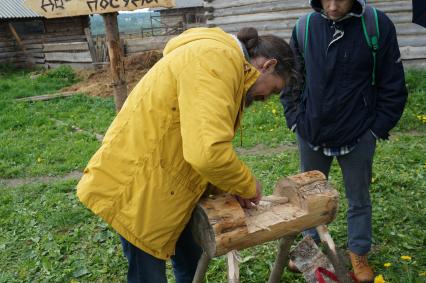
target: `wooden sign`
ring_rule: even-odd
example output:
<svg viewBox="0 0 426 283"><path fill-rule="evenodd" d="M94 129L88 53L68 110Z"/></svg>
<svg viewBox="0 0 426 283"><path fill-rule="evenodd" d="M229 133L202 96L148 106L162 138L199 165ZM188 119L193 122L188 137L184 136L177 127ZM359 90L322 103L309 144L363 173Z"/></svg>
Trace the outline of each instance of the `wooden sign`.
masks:
<svg viewBox="0 0 426 283"><path fill-rule="evenodd" d="M129 11L146 8L161 7L170 8L175 6L175 0L25 0L24 4L38 14L47 18L67 17L83 15L98 14L122 11Z"/></svg>

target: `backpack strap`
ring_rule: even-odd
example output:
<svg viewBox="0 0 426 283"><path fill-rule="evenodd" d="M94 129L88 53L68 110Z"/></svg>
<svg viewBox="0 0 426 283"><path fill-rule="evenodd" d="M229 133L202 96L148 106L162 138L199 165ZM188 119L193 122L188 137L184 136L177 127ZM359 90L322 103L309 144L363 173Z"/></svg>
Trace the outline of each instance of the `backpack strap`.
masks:
<svg viewBox="0 0 426 283"><path fill-rule="evenodd" d="M308 30L309 26L310 18L313 13L313 12L306 14L299 18L296 24L296 29L297 41L299 48L299 50L303 57L305 57L306 48L308 39Z"/></svg>
<svg viewBox="0 0 426 283"><path fill-rule="evenodd" d="M361 18L362 24L363 29L365 38L368 45L372 51L373 59L372 85L375 85L376 81L375 82L376 76L376 56L379 49L379 35L380 37L377 12L376 8L366 4L364 13Z"/></svg>

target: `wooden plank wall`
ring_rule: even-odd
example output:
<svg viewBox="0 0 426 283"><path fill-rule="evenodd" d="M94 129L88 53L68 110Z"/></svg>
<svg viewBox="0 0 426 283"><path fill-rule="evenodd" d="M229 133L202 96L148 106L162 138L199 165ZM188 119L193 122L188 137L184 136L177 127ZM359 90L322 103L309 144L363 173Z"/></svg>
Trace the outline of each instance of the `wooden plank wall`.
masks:
<svg viewBox="0 0 426 283"><path fill-rule="evenodd" d="M205 0L204 5L206 10L207 26L218 26L231 33L235 33L241 28L247 26L252 26L258 29L261 34L272 34L280 36L289 41L293 27L300 16L312 10L308 0L289 0L285 1L279 0ZM426 28L411 23L412 13L412 0L370 0L368 3L385 12L395 24L402 57L404 61L404 66L426 68Z"/></svg>
<svg viewBox="0 0 426 283"><path fill-rule="evenodd" d="M21 66L27 65L27 60L24 53L21 51L16 41L12 39L12 35L6 22L0 22L0 64L11 64Z"/></svg>
<svg viewBox="0 0 426 283"><path fill-rule="evenodd" d="M44 33L40 33L18 34L26 51L25 53L21 50L9 29L9 24L13 25L19 23L18 19L8 22L4 21L0 23L0 64L5 63L11 63L18 66L27 66L31 63L48 68L56 67L62 64L67 64L79 68L91 67L93 60L89 48L88 41L84 30L89 27L89 16L82 16L80 17L75 17L52 19L44 19Z"/></svg>

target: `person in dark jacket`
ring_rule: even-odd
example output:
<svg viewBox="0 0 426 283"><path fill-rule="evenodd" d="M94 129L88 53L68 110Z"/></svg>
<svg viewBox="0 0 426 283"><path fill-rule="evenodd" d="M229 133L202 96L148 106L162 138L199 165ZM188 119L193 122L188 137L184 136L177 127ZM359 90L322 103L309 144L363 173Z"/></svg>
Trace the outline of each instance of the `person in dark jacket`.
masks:
<svg viewBox="0 0 426 283"><path fill-rule="evenodd" d="M347 217L348 225L348 246L355 275L359 282L369 282L374 280L374 273L367 261L367 254L370 250L372 239L372 211L369 190L371 179L373 158L377 139L387 139L390 131L401 117L407 98L403 68L394 25L383 12L377 10L377 16L379 31L379 47L374 64L372 52L364 35L361 18L366 9L366 3L362 0L311 0L310 3L315 12L311 14L302 54L295 26L290 44L299 59L299 84L295 87L284 89L281 94L281 98L288 127L297 133L301 167L301 171L319 170L328 175L333 158L335 156L342 171L348 205ZM315 229L304 232L318 239Z"/></svg>

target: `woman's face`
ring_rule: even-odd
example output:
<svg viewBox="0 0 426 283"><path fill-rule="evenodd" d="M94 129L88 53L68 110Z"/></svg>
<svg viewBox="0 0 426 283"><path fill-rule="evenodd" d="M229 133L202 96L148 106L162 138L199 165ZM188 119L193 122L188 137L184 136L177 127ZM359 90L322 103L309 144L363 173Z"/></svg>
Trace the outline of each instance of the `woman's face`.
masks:
<svg viewBox="0 0 426 283"><path fill-rule="evenodd" d="M249 98L249 104L251 104L252 100L264 100L274 93L278 93L285 87L285 82L283 78L278 75L275 71L275 67L277 63L277 59L267 59L263 57L258 57L251 60L252 65L262 73L253 85L249 90L247 94Z"/></svg>

